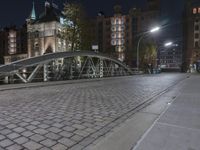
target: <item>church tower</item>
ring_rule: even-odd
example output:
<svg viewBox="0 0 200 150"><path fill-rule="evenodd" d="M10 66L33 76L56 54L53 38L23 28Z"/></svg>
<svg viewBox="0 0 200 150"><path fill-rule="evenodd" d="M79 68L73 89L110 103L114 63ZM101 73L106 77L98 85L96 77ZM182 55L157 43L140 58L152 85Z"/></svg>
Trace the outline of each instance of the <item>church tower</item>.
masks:
<svg viewBox="0 0 200 150"><path fill-rule="evenodd" d="M36 15L35 8L35 4L33 0L32 12L31 10L30 16L27 18L27 23L31 23L32 21L36 20Z"/></svg>

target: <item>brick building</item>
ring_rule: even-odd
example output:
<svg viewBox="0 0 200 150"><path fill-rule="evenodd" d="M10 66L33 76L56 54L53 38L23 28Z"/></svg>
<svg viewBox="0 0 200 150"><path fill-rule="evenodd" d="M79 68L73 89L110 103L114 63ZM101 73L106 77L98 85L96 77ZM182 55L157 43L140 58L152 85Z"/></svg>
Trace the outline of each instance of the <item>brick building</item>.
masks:
<svg viewBox="0 0 200 150"><path fill-rule="evenodd" d="M183 49L184 53L184 66L186 70L191 66L191 65L196 64L199 66L200 60L200 1L198 0L187 0L186 4L185 9L183 20L183 33L184 45Z"/></svg>
<svg viewBox="0 0 200 150"><path fill-rule="evenodd" d="M5 28L0 31L0 63L3 64L5 63L6 64L10 62L15 61L21 59L23 59L27 57L27 36L26 27L25 25L22 27L18 28L14 26Z"/></svg>
<svg viewBox="0 0 200 150"><path fill-rule="evenodd" d="M148 0L147 6L145 9L131 8L128 13L125 14L122 10L120 5L118 5L114 6L114 15L112 16L107 16L102 12L99 13L96 19L95 25L94 40L93 42L98 44L99 50L101 52L106 53L117 58L118 59L126 63L131 66L134 66L136 63L136 47L139 35L144 32L148 30L157 24L159 20L160 8L160 0Z"/></svg>

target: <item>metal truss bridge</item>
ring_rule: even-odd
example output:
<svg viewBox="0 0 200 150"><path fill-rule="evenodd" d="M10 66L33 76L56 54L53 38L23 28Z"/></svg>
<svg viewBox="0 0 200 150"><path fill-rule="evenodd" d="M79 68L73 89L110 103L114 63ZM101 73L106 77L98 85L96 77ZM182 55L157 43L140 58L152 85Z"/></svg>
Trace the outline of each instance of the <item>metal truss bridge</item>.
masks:
<svg viewBox="0 0 200 150"><path fill-rule="evenodd" d="M22 83L20 82L27 83L33 82L50 81L54 81L74 79L89 78L98 78L107 77L120 76L131 75L132 71L123 63L120 61L99 53L87 51L76 51L74 52L65 52L51 53L27 59L17 61L7 65L0 66L0 77L2 82L7 83Z"/></svg>

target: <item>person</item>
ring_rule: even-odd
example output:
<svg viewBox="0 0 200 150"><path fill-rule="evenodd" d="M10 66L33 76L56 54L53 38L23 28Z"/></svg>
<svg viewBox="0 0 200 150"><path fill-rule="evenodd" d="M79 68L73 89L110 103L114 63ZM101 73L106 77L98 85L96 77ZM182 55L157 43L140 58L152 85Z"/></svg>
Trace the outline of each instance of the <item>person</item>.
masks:
<svg viewBox="0 0 200 150"><path fill-rule="evenodd" d="M155 73L153 71L154 69L152 64L150 64L151 74Z"/></svg>

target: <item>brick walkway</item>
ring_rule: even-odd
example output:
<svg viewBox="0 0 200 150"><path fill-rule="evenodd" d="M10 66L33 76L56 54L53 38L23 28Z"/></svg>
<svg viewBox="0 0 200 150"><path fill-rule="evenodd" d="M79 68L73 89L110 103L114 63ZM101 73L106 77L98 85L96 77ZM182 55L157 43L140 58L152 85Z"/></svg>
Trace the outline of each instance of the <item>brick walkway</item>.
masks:
<svg viewBox="0 0 200 150"><path fill-rule="evenodd" d="M137 76L121 78L113 78L95 82L89 82L69 84L33 88L9 90L0 92L0 150L50 150L72 150L87 149L88 144L91 144L110 131L113 127L117 126L133 114L133 109L146 100L152 97L186 77L184 74L160 74L162 75L148 76Z"/></svg>

